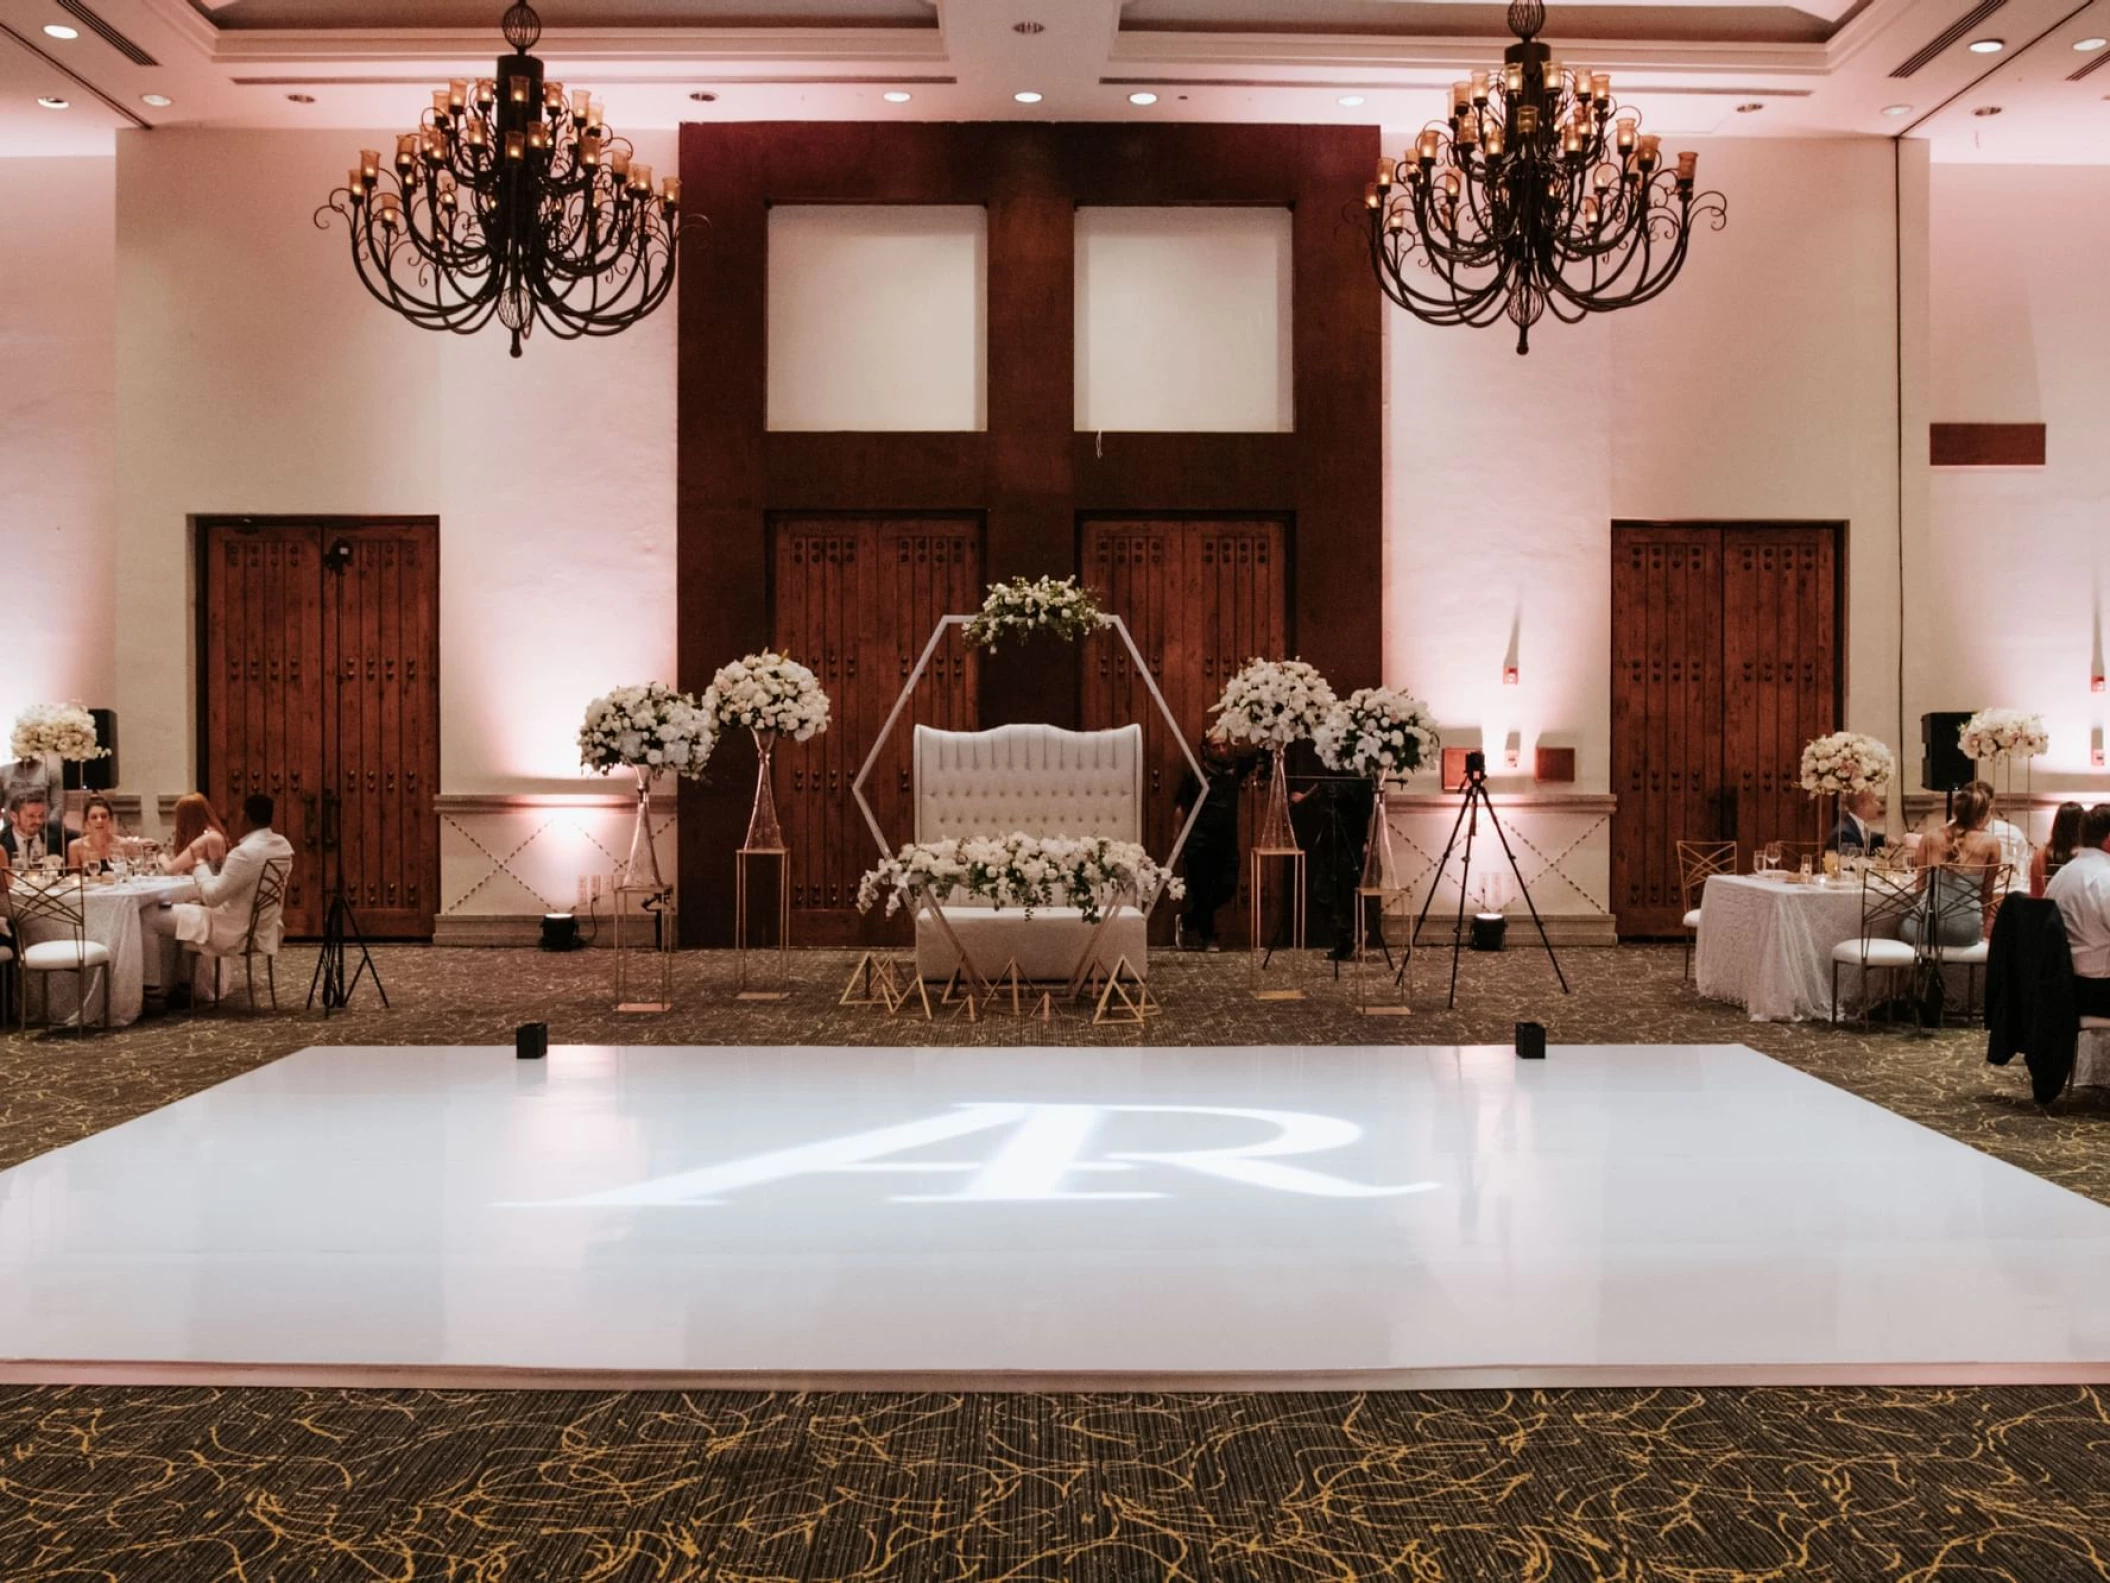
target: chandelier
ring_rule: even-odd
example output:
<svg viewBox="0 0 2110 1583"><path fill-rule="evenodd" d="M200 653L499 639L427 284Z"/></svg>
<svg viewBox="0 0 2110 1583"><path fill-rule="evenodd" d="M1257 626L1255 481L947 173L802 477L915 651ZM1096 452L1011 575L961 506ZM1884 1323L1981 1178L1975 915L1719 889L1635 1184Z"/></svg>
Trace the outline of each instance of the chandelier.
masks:
<svg viewBox="0 0 2110 1583"><path fill-rule="evenodd" d="M632 144L608 131L598 97L545 80L543 64L529 52L541 36L541 21L531 5L516 2L505 13L501 28L514 53L499 58L492 79L458 79L437 90L417 129L398 136L391 172L375 150L363 150L348 179L314 215L318 227L328 228L332 212L348 221L353 266L371 294L419 327L472 334L495 318L510 332L513 357L539 320L561 339L618 334L664 302L676 275L676 245L684 227L677 176L655 183L650 165L634 160Z"/></svg>
<svg viewBox="0 0 2110 1583"><path fill-rule="evenodd" d="M1453 85L1449 120L1425 127L1403 159L1380 159L1376 182L1365 190L1371 260L1380 285L1389 299L1429 324L1485 326L1505 316L1518 327L1517 352L1528 354L1530 329L1547 311L1563 322L1646 303L1665 290L1683 266L1694 221L1705 217L1716 231L1726 225L1726 201L1719 192L1694 193L1696 153L1678 153L1674 166L1663 166L1657 136L1640 132L1640 118L1611 99L1608 75L1562 65L1536 37L1546 22L1542 0L1511 0L1507 22L1519 41L1506 49L1503 68Z"/></svg>

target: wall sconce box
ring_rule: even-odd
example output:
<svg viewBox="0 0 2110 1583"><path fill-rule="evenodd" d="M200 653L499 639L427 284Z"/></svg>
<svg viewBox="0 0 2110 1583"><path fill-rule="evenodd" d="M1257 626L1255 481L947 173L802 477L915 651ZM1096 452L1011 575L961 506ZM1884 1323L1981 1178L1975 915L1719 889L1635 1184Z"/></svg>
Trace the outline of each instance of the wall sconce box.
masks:
<svg viewBox="0 0 2110 1583"><path fill-rule="evenodd" d="M1576 749L1572 747L1552 747L1540 745L1535 750L1534 778L1541 783L1573 783L1576 779Z"/></svg>

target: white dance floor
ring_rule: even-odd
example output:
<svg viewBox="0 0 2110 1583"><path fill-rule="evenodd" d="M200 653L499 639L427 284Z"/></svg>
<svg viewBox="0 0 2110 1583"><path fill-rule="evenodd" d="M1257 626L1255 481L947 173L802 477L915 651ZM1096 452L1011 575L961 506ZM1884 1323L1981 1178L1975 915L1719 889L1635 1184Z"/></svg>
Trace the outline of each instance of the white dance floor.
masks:
<svg viewBox="0 0 2110 1583"><path fill-rule="evenodd" d="M1337 1385L2110 1379L2110 1211L1741 1047L1559 1047L1541 1064L1488 1048L1117 1049L560 1048L537 1064L496 1048L314 1048L0 1175L0 1373L13 1379L552 1383Z"/></svg>

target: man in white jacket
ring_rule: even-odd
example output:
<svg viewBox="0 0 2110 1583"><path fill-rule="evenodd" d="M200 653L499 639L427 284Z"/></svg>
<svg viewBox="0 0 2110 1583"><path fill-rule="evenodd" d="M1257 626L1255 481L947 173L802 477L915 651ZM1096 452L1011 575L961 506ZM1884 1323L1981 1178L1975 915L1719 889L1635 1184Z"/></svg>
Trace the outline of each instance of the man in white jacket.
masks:
<svg viewBox="0 0 2110 1583"><path fill-rule="evenodd" d="M242 813L248 832L229 851L216 874L201 866L195 875L201 901L175 904L148 912L145 920L150 931L217 954L239 954L247 937L256 893L269 866L276 865L289 876L295 849L271 827L276 811L273 798L258 793L245 799ZM280 914L261 921L257 949L268 953L277 949L283 927Z"/></svg>

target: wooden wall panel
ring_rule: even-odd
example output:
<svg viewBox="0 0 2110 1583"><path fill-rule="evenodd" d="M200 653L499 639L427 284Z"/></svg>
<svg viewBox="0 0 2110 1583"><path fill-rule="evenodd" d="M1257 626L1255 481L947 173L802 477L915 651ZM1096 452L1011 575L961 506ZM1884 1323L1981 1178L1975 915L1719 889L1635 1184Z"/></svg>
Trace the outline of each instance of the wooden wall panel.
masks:
<svg viewBox="0 0 2110 1583"><path fill-rule="evenodd" d="M2046 464L2046 426L2041 423L1935 423L1930 425L1930 464L1935 467L2040 467Z"/></svg>
<svg viewBox="0 0 2110 1583"><path fill-rule="evenodd" d="M1837 665L1836 538L1832 529L1760 526L1724 528L1722 621L1724 687L1723 778L1735 791L1733 827L1722 832L1737 837L1747 853L1755 842L1820 839L1812 798L1799 788L1800 752L1809 740L1838 728L1839 688Z"/></svg>

